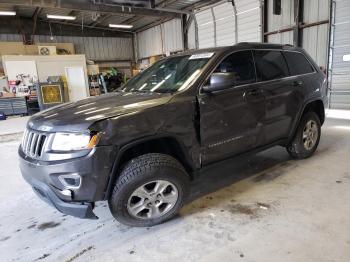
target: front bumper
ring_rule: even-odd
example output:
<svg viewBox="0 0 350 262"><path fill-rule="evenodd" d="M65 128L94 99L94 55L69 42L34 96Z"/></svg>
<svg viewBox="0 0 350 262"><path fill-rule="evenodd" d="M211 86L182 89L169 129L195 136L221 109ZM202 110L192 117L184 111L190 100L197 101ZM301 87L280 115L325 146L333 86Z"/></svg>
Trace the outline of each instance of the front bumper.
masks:
<svg viewBox="0 0 350 262"><path fill-rule="evenodd" d="M59 161L42 161L33 159L25 155L20 146L19 151L19 158L20 168L23 178L29 183L40 198L48 203L59 211L65 214L81 218L97 218L93 212L94 202L105 199L107 185L115 157L115 148L112 146L103 146L92 149L86 156L77 158ZM60 182L59 176L70 174L79 175L81 178L80 186L76 188L70 188Z"/></svg>
<svg viewBox="0 0 350 262"><path fill-rule="evenodd" d="M38 181L32 180L31 185L35 193L43 200L55 208L62 213L76 217L81 218L97 219L98 218L93 212L93 203L76 203L66 202L60 199L49 186L43 183Z"/></svg>

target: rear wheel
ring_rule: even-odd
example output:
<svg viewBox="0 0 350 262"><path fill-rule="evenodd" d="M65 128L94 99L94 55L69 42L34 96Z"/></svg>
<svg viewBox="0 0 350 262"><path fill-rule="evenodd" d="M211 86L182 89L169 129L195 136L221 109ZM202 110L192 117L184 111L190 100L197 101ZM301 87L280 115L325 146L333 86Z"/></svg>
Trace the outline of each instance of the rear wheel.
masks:
<svg viewBox="0 0 350 262"><path fill-rule="evenodd" d="M135 158L128 162L122 170L109 201L109 205L112 215L121 223L132 226L152 226L163 222L173 217L181 208L188 193L189 187L189 177L180 163L172 157L167 155L152 153Z"/></svg>
<svg viewBox="0 0 350 262"><path fill-rule="evenodd" d="M318 146L321 134L321 126L320 121L318 115L314 112L311 111L304 114L300 122L296 133L294 137L292 142L287 146L287 152L294 158L299 159L308 158L314 153Z"/></svg>

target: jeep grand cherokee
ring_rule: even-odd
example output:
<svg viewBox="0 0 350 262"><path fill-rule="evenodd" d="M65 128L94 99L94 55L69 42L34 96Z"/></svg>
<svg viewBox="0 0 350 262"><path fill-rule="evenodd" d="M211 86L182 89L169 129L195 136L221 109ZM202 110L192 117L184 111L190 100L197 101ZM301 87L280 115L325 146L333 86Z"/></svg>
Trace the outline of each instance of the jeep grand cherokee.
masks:
<svg viewBox="0 0 350 262"><path fill-rule="evenodd" d="M19 150L20 168L24 178L41 198L63 213L82 218L96 218L93 210L95 201L107 200L113 216L122 223L134 226L151 226L169 219L179 211L189 191L189 184L194 172L219 161L250 151L254 152L278 145L283 146L293 158L307 158L313 154L318 145L325 116L324 107L326 100L326 78L311 58L302 48L270 44L242 43L233 46L191 51L164 58L133 78L117 92L62 105L36 114L29 120Z"/></svg>

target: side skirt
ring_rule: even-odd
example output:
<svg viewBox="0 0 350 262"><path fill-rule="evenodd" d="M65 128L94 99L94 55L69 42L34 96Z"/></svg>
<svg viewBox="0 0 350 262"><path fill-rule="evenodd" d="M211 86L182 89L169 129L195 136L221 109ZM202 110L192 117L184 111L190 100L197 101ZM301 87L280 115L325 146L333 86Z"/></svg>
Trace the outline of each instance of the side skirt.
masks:
<svg viewBox="0 0 350 262"><path fill-rule="evenodd" d="M192 175L194 179L199 176L208 169L210 169L216 166L222 165L224 163L232 160L239 157L245 157L259 153L268 149L275 146L286 146L288 139L281 139L274 142L264 146L253 149L243 153L237 154L221 160L220 161L216 161L212 163L206 165L201 168L194 171Z"/></svg>

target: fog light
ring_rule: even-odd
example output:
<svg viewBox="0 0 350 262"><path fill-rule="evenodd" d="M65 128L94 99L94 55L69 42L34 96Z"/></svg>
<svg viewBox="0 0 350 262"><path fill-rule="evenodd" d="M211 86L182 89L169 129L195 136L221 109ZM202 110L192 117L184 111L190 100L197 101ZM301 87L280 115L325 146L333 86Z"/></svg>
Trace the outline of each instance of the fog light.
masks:
<svg viewBox="0 0 350 262"><path fill-rule="evenodd" d="M66 189L66 190L61 191L61 194L70 198L72 198L72 192L70 190Z"/></svg>
<svg viewBox="0 0 350 262"><path fill-rule="evenodd" d="M81 183L81 179L80 175L76 174L63 174L65 175L60 175L58 178L61 183L66 187L64 188L72 189L76 189L80 187Z"/></svg>

